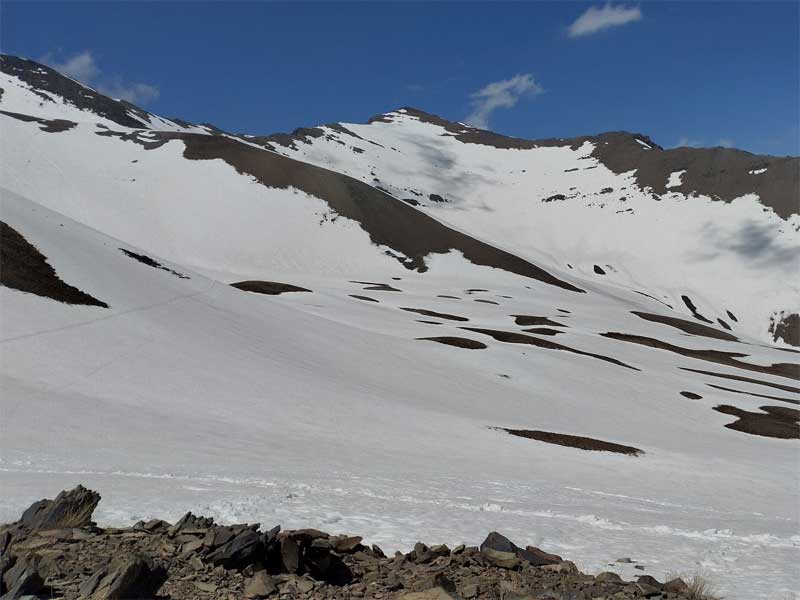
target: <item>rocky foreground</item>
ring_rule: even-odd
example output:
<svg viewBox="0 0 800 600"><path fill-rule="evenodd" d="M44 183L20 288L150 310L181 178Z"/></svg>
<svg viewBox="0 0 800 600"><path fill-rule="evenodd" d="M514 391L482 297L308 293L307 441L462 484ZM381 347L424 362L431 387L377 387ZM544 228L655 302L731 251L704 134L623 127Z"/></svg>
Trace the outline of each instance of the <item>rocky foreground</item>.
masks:
<svg viewBox="0 0 800 600"><path fill-rule="evenodd" d="M664 584L645 574L635 582L625 582L611 571L594 576L581 573L573 563L534 547L520 548L499 533L491 532L479 547L416 544L411 552L387 556L376 546L367 547L359 536L332 535L313 529L282 531L279 526L262 532L259 524L217 525L210 519L188 513L175 524L156 519L126 528L99 528L90 520L101 495L80 486L60 493L54 500L40 500L27 509L18 521L0 527L0 598L87 598L92 600L134 598L208 599L273 598L279 599L370 598L392 600L443 600L456 599L555 600L660 598L698 600L705 597L677 578Z"/></svg>

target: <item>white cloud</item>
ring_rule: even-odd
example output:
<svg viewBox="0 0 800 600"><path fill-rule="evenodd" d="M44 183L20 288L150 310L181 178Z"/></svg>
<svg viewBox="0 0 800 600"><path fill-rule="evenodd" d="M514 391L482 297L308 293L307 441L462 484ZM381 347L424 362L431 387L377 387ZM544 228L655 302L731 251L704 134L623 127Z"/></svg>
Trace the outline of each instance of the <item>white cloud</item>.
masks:
<svg viewBox="0 0 800 600"><path fill-rule="evenodd" d="M143 83L127 83L119 79L116 79L109 83L102 83L98 84L98 91L112 98L117 99L125 100L134 104L146 104L157 99L160 93L158 87Z"/></svg>
<svg viewBox="0 0 800 600"><path fill-rule="evenodd" d="M726 148L730 148L734 147L734 143L732 139L728 138L721 138L718 142L718 146L724 147Z"/></svg>
<svg viewBox="0 0 800 600"><path fill-rule="evenodd" d="M40 59L40 62L46 63L54 69L72 78L89 84L100 72L92 55L87 49L74 55L63 61L56 60L54 53L49 53Z"/></svg>
<svg viewBox="0 0 800 600"><path fill-rule="evenodd" d="M68 57L62 58L51 52L42 57L39 61L68 76L94 88L101 93L116 99L121 99L136 104L146 104L155 100L159 97L159 89L155 86L140 82L129 82L118 76L110 77L103 75L91 51L85 50Z"/></svg>
<svg viewBox="0 0 800 600"><path fill-rule="evenodd" d="M621 26L642 19L642 13L639 7L627 7L623 5L614 5L609 2L602 6L593 6L589 8L574 21L568 28L568 35L573 38L592 34L613 27Z"/></svg>
<svg viewBox="0 0 800 600"><path fill-rule="evenodd" d="M678 141L675 147L701 147L703 144L702 140L689 138L688 136L682 136Z"/></svg>
<svg viewBox="0 0 800 600"><path fill-rule="evenodd" d="M543 89L535 80L531 74L518 74L511 78L491 83L471 94L473 110L466 120L469 125L484 129L488 128L488 123L491 113L498 108L511 108L524 96L533 96L543 93Z"/></svg>

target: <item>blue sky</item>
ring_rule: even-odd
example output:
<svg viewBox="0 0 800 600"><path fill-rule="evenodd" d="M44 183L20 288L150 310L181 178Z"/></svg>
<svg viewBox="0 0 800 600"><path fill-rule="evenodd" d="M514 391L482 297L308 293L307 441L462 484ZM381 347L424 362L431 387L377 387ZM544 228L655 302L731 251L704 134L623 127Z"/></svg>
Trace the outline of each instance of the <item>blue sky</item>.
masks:
<svg viewBox="0 0 800 600"><path fill-rule="evenodd" d="M69 68L103 91L128 97L157 113L216 125L236 132L269 133L334 121L362 122L373 115L408 104L453 120L469 119L499 132L528 138L563 137L623 129L645 133L662 145L732 145L758 153L800 155L798 121L799 90L798 2L685 2L595 3L575 2L461 3L155 2L18 2L3 0L0 16L1 50Z"/></svg>

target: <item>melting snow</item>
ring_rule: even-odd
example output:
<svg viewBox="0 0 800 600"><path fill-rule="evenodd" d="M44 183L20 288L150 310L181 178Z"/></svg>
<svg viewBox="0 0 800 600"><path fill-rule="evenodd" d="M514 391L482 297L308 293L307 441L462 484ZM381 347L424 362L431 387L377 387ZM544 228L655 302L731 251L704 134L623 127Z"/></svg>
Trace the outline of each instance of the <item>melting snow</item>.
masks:
<svg viewBox="0 0 800 600"><path fill-rule="evenodd" d="M670 174L668 181L665 187L668 188L679 187L682 183L682 177L686 170L680 170L682 171L677 171Z"/></svg>

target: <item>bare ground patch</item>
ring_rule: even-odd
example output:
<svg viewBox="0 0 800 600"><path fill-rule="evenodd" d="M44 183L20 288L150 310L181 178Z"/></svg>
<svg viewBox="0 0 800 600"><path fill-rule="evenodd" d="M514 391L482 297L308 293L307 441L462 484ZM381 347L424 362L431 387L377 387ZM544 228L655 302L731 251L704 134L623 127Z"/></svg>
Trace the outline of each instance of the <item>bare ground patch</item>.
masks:
<svg viewBox="0 0 800 600"><path fill-rule="evenodd" d="M51 299L68 304L94 306L109 308L108 304L97 299L60 279L43 254L17 231L4 222L0 222L0 285Z"/></svg>
<svg viewBox="0 0 800 600"><path fill-rule="evenodd" d="M582 351L547 340L514 332L509 332L489 329L465 327L460 327L462 329L488 335L499 341L509 343L530 345L552 350L559 350L590 357L617 365L623 367L638 371L640 370L614 358L589 352Z"/></svg>
<svg viewBox="0 0 800 600"><path fill-rule="evenodd" d="M416 338L419 340L424 340L437 342L443 344L466 349L483 349L487 348L487 345L479 341L455 336L441 336L439 337L432 337Z"/></svg>
<svg viewBox="0 0 800 600"><path fill-rule="evenodd" d="M530 333L538 335L544 335L553 336L564 333L564 330L559 330L543 327L538 328L534 328L524 329L523 332Z"/></svg>
<svg viewBox="0 0 800 600"><path fill-rule="evenodd" d="M792 386L758 380L742 376L709 371L684 367L680 367L681 370L697 373L720 378L744 382L764 386L783 391L800 394L800 388Z"/></svg>
<svg viewBox="0 0 800 600"><path fill-rule="evenodd" d="M732 393L740 394L758 398L780 401L796 405L800 405L800 401L793 399L785 398L739 390L712 384L705 384L708 386L715 389Z"/></svg>
<svg viewBox="0 0 800 600"><path fill-rule="evenodd" d="M501 430L515 436L531 439L548 443L591 451L604 451L618 453L633 456L638 456L645 453L641 450L634 447L601 440L588 437L535 430L513 429L498 427L493 429Z"/></svg>
<svg viewBox="0 0 800 600"><path fill-rule="evenodd" d="M190 277L167 267L147 255L137 253L123 248L118 248L127 256L141 263L156 269L162 270L183 279L190 279Z"/></svg>
<svg viewBox="0 0 800 600"><path fill-rule="evenodd" d="M715 350L697 350L680 347L652 338L615 332L599 334L604 337L637 344L671 352L695 359L721 364L740 369L752 371L793 379L800 379L800 365L792 363L776 363L769 365L760 365L744 362L737 359L749 356L747 354L727 352Z"/></svg>
<svg viewBox="0 0 800 600"><path fill-rule="evenodd" d="M352 294L351 293L350 297L364 301L367 301L377 303L380 301L378 300L367 296Z"/></svg>
<svg viewBox="0 0 800 600"><path fill-rule="evenodd" d="M800 410L779 406L760 406L761 413L746 411L730 405L717 405L714 410L721 413L738 417L737 421L724 425L727 428L754 435L783 439L800 439Z"/></svg>
<svg viewBox="0 0 800 600"><path fill-rule="evenodd" d="M642 319L667 325L678 329L689 334L730 341L738 341L737 337L709 326L679 318L637 311L630 311L635 315Z"/></svg>
<svg viewBox="0 0 800 600"><path fill-rule="evenodd" d="M434 311L424 309L420 309L405 307L400 307L400 309L406 311L415 313L430 317L438 318L447 320L463 322L469 321L468 318L450 314L445 313L441 313Z"/></svg>
<svg viewBox="0 0 800 600"><path fill-rule="evenodd" d="M525 315L509 315L514 318L517 325L524 326L543 326L566 327L566 325L553 321L546 317Z"/></svg>

